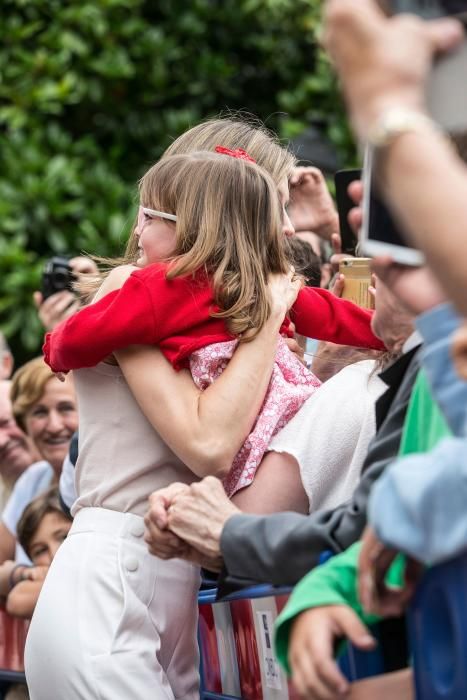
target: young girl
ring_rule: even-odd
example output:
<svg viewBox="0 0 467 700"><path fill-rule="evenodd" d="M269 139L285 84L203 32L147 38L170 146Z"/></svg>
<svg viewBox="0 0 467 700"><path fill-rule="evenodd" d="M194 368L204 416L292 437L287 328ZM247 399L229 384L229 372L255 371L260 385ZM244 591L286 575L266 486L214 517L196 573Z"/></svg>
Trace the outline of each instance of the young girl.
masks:
<svg viewBox="0 0 467 700"><path fill-rule="evenodd" d="M18 565L12 572L10 577L12 588L7 598L6 608L9 613L16 616L31 619L46 575L53 559L59 547L66 537L71 527L72 520L63 510L60 505L57 488L53 488L31 501L24 511L18 523L17 530L18 540L26 553L33 563L32 567Z"/></svg>
<svg viewBox="0 0 467 700"><path fill-rule="evenodd" d="M47 337L44 348L46 360L56 372L94 365L113 351L131 344L158 344L176 369L189 364L196 383L202 390L223 371L238 341L239 335L261 328L268 314L265 286L268 273L286 270L277 196L273 183L264 181L261 197L252 202L249 186L260 171L244 151L217 148L219 155L202 153L166 158L151 169L141 182L141 200L151 208L140 208L138 231L141 253L137 264L150 266L145 270L134 272L120 291L114 291L67 321ZM250 484L272 437L290 420L320 384L289 351L279 338L275 366L266 398L254 429L237 455L224 484L229 495ZM293 309L293 319L300 334L342 343L381 348L369 327L371 314L320 289L301 290ZM275 471L279 480L269 492L272 499L292 483L290 472ZM291 493L290 508L303 503L302 493ZM243 499L242 506L250 510L255 508L256 496L252 491L250 500ZM209 186L213 186L211 197L220 200L217 207L207 205ZM271 202L275 213L271 229L266 217ZM222 194L222 188L234 188L236 198L232 206L232 192ZM286 318L281 332L290 334L290 322ZM273 501L266 510L275 510ZM169 262L155 264L163 258Z"/></svg>

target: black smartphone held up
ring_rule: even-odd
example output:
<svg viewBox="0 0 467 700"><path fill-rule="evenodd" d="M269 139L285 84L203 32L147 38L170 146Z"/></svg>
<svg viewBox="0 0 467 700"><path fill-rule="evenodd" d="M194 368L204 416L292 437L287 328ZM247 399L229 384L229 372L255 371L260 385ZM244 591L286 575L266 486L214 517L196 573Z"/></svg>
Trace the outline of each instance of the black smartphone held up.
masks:
<svg viewBox="0 0 467 700"><path fill-rule="evenodd" d="M427 83L426 96L428 111L435 121L446 131L450 133L459 133L467 130L467 90L465 89L467 72L467 0L380 0L381 6L392 14L403 12L415 14L426 19L432 19L448 16L454 17L462 23L466 31L466 37L456 49L435 59L432 71Z"/></svg>
<svg viewBox="0 0 467 700"><path fill-rule="evenodd" d="M336 200L339 218L340 234L342 245L342 252L347 254L354 255L358 241L358 238L348 223L348 213L356 205L349 196L347 191L350 183L356 180L360 180L363 172L359 169L347 169L337 171L334 176Z"/></svg>
<svg viewBox="0 0 467 700"><path fill-rule="evenodd" d="M59 256L54 256L45 263L42 278L42 289L43 301L55 293L64 290L72 291L72 285L76 278L70 265L67 258Z"/></svg>
<svg viewBox="0 0 467 700"><path fill-rule="evenodd" d="M364 189L362 229L360 235L360 242L363 253L370 256L389 255L397 262L408 265L418 266L424 264L424 256L420 251L410 247L388 209L379 196L372 174L373 151L369 146L365 153L365 159L363 171L363 185Z"/></svg>

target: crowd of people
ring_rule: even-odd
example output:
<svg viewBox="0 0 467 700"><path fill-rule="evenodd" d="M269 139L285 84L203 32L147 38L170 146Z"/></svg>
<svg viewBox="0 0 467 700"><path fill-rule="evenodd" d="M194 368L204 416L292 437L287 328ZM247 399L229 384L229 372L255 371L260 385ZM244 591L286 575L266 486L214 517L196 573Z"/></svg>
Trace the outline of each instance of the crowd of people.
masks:
<svg viewBox="0 0 467 700"><path fill-rule="evenodd" d="M464 510L467 385L467 277L463 223L467 169L451 142L426 112L424 89L434 55L454 50L462 39L462 26L450 18L425 22L407 14L388 18L374 0L326 0L323 40L339 75L357 140L374 148L377 180L384 199L411 243L425 254L424 266L400 266L388 255L372 260L373 275L365 308L345 299L338 214L322 173L314 167L299 165L293 154L260 124L232 117L205 121L178 137L139 182L139 208L124 257L99 273L93 260L78 256L69 262L78 280L75 290L33 297L46 332L43 355L16 369L5 338L0 338L0 591L9 614L31 620L25 652L27 691L33 700L149 697L193 700L199 696L197 601L201 569L218 586L218 597L258 582L295 586L276 624L276 654L301 697L322 700L348 696L349 686L334 658L338 640L346 638L365 651L376 645L367 624L390 617L402 619L425 567L456 556L467 547L467 525ZM380 638L388 670L410 665L404 625L381 623ZM357 237L362 218L363 185L355 180L348 189L354 205L348 220ZM335 555L318 566L324 550Z"/></svg>

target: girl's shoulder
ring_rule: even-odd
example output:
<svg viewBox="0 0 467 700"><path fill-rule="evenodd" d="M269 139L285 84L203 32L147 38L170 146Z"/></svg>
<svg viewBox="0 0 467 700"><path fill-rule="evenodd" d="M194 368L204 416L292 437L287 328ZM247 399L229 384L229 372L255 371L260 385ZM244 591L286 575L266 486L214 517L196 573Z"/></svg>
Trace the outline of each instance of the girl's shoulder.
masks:
<svg viewBox="0 0 467 700"><path fill-rule="evenodd" d="M121 288L126 281L134 271L139 270L136 266L127 264L129 265L121 265L114 268L107 274L93 300L94 302L111 292Z"/></svg>

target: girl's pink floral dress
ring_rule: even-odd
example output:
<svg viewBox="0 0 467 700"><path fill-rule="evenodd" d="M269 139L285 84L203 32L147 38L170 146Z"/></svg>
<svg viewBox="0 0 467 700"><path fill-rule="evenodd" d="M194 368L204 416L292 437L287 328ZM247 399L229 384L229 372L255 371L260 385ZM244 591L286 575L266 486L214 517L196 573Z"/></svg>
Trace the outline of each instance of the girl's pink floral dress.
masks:
<svg viewBox="0 0 467 700"><path fill-rule="evenodd" d="M295 415L307 400L321 384L318 378L310 372L288 348L283 338L279 336L275 361L267 392L260 411L250 434L234 459L230 472L224 480L224 486L229 498L240 489L249 485L253 480L257 469L272 439ZM193 353L190 358L190 369L196 385L202 390L206 389L225 369L239 341L228 341L209 345Z"/></svg>

